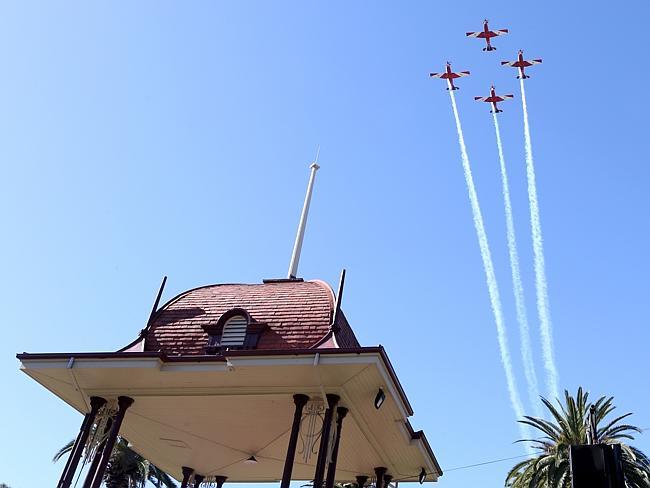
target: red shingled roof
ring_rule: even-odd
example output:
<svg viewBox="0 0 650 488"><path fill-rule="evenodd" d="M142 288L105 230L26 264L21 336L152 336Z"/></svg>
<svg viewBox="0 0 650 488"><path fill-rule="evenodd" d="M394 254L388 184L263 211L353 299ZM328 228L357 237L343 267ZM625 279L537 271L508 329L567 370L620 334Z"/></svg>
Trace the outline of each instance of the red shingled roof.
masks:
<svg viewBox="0 0 650 488"><path fill-rule="evenodd" d="M234 308L242 308L249 313L252 321L267 325L260 337L257 350L303 349L317 346L332 332L331 324L334 312L334 295L330 286L321 281L279 281L260 284L222 284L206 286L182 293L163 306L154 317L147 333L144 347L145 351L161 351L169 355L188 355L205 354L208 336L203 327L216 323L225 312ZM347 334L351 334L352 339L347 338L341 346L358 347L358 342L345 320L344 328ZM341 328L334 327L335 334Z"/></svg>

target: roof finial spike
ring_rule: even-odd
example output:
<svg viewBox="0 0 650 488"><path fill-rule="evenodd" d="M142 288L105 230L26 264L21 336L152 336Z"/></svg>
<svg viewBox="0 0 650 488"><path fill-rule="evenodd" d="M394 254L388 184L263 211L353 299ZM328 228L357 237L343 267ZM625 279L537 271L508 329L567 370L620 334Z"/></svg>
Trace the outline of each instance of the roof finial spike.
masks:
<svg viewBox="0 0 650 488"><path fill-rule="evenodd" d="M310 166L311 173L310 176L302 212L295 241L291 260L288 273L288 279L294 279L297 277L297 272L306 225L310 204L315 178L316 172L320 167L317 162L320 150L319 146L317 153L316 160Z"/></svg>
<svg viewBox="0 0 650 488"><path fill-rule="evenodd" d="M338 289L337 293L334 314L332 320L332 329L337 330L338 326L338 322L341 311L341 306L343 295L346 274L346 270L342 269L340 277Z"/></svg>

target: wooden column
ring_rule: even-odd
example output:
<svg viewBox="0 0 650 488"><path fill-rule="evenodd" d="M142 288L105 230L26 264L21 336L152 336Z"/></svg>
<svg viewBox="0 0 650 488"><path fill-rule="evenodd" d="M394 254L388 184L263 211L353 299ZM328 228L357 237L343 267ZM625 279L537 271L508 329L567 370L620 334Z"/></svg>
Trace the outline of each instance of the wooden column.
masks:
<svg viewBox="0 0 650 488"><path fill-rule="evenodd" d="M364 488L368 480L368 476L361 475L357 475L359 476L356 476L356 484L357 488Z"/></svg>
<svg viewBox="0 0 650 488"><path fill-rule="evenodd" d="M326 479L325 488L334 488L335 477L341 434L343 420L348 413L348 409L344 407L337 407L337 418L336 422L337 428L336 435L332 452L332 458L328 466Z"/></svg>
<svg viewBox="0 0 650 488"><path fill-rule="evenodd" d="M78 435L73 446L57 486L57 488L69 488L77 468L80 459L83 452L92 427L97 414L99 410L107 401L103 398L94 396L90 398L91 410L85 416Z"/></svg>
<svg viewBox="0 0 650 488"><path fill-rule="evenodd" d="M118 399L118 411L113 420L112 425L104 446L101 452L101 457L96 471L89 488L99 488L108 463L127 409L132 405L134 401L131 397L121 396Z"/></svg>
<svg viewBox="0 0 650 488"><path fill-rule="evenodd" d="M386 474L385 476L384 474L384 488L389 488L389 485L393 478L391 475Z"/></svg>
<svg viewBox="0 0 650 488"><path fill-rule="evenodd" d="M384 482L384 476L386 475L387 469L388 468L382 467L377 467L374 469L376 477L376 481L375 488L383 488L385 487Z"/></svg>
<svg viewBox="0 0 650 488"><path fill-rule="evenodd" d="M302 394L295 394L293 397L295 408L289 442L284 467L281 484L281 488L289 488L295 456L302 415L304 407L309 400L309 396Z"/></svg>
<svg viewBox="0 0 650 488"><path fill-rule="evenodd" d="M313 484L313 488L322 488L327 458L327 453L329 445L329 440L334 410L340 399L339 395L330 394L326 395L328 406L324 416L319 449L316 467Z"/></svg>
<svg viewBox="0 0 650 488"><path fill-rule="evenodd" d="M200 486L200 485L205 478L205 476L204 475L196 474L194 477L194 488L199 488Z"/></svg>
<svg viewBox="0 0 650 488"><path fill-rule="evenodd" d="M190 478L194 472L195 471L191 468L184 466L182 468L183 480L182 478L181 488L188 488L188 485Z"/></svg>

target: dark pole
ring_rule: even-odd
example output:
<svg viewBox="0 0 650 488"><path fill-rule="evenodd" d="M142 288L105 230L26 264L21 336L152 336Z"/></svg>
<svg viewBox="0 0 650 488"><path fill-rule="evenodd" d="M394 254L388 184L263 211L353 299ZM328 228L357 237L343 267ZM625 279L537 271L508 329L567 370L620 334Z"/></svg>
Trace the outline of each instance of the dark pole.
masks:
<svg viewBox="0 0 650 488"><path fill-rule="evenodd" d="M326 395L328 406L324 416L319 449L315 473L314 477L313 488L322 488L329 441L334 410L340 398L338 395L330 394Z"/></svg>
<svg viewBox="0 0 650 488"><path fill-rule="evenodd" d="M385 476L384 474L384 488L389 488L389 485L393 478L391 475L386 474Z"/></svg>
<svg viewBox="0 0 650 488"><path fill-rule="evenodd" d="M223 486L223 485L227 479L227 477L223 476L215 476L215 481L217 485L217 488L222 488Z"/></svg>
<svg viewBox="0 0 650 488"><path fill-rule="evenodd" d="M113 421L106 443L101 453L101 456L97 470L93 478L90 488L99 488L117 438L123 420L127 409L132 405L134 401L132 398L124 396L118 396L118 410Z"/></svg>
<svg viewBox="0 0 650 488"><path fill-rule="evenodd" d="M153 318L158 309L158 307L164 288L167 280L167 276L164 276L154 303L149 318L147 322L147 326L149 326L150 325Z"/></svg>
<svg viewBox="0 0 650 488"><path fill-rule="evenodd" d="M387 471L387 468L383 467L376 467L375 469L376 481L375 488L384 488L384 477Z"/></svg>
<svg viewBox="0 0 650 488"><path fill-rule="evenodd" d="M339 326L338 322L341 311L341 306L343 295L345 281L346 271L344 268L341 273L340 278L339 285L337 293L335 306L335 310L332 321L332 330L338 331Z"/></svg>
<svg viewBox="0 0 650 488"><path fill-rule="evenodd" d="M194 471L193 469L185 466L183 466L182 469L183 478L182 481L181 488L187 488L188 486L189 480Z"/></svg>
<svg viewBox="0 0 650 488"><path fill-rule="evenodd" d="M368 480L368 476L361 475L357 475L359 476L356 476L356 482L357 488L364 488Z"/></svg>
<svg viewBox="0 0 650 488"><path fill-rule="evenodd" d="M194 488L199 488L201 483L204 479L205 477L204 475L196 474L194 477Z"/></svg>
<svg viewBox="0 0 650 488"><path fill-rule="evenodd" d="M113 417L107 418L107 420L101 435L102 435L103 439L98 445L96 449L85 479L84 483L83 488L89 488L92 481L99 465L101 459L101 455L104 447L106 443L106 437L111 428L113 421Z"/></svg>
<svg viewBox="0 0 650 488"><path fill-rule="evenodd" d="M343 420L348 413L348 409L344 407L337 407L337 430L332 453L332 458L328 466L327 475L326 477L325 488L333 488L334 486L336 470L342 427Z"/></svg>
<svg viewBox="0 0 650 488"><path fill-rule="evenodd" d="M302 394L295 394L293 397L295 408L293 420L287 452L281 483L281 488L289 488L292 472L297 444L300 425L302 418L302 414L304 407L309 400L309 396Z"/></svg>
<svg viewBox="0 0 650 488"><path fill-rule="evenodd" d="M96 416L99 410L107 401L103 398L94 396L90 398L91 410L85 416L78 435L73 446L58 484L56 488L69 488L75 473Z"/></svg>

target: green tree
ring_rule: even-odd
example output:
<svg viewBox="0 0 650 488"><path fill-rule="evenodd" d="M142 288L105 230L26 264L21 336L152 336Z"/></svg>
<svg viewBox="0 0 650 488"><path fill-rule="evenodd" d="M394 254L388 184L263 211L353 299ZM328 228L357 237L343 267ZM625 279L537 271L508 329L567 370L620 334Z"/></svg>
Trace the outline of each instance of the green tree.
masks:
<svg viewBox="0 0 650 488"><path fill-rule="evenodd" d="M108 488L144 488L148 480L157 487L174 488L177 486L171 477L163 471L142 457L130 447L126 439L119 437L114 447L105 472L104 479L105 486ZM71 441L59 450L54 457L53 461L55 462L71 451L74 441Z"/></svg>
<svg viewBox="0 0 650 488"><path fill-rule="evenodd" d="M623 459L623 468L627 488L650 488L650 460L639 450L624 442L634 439L633 433L642 433L638 427L621 422L632 414L628 413L609 419L614 410L613 397L601 397L594 403L589 402L588 393L579 388L575 397L565 391L564 405L558 398L557 407L545 398L540 399L549 412L551 420L527 416L519 421L540 431L544 435L538 439L525 439L518 442L530 442L535 451L535 456L517 464L508 473L505 485L512 488L567 488L571 486L569 459L569 446L588 443L588 420L590 408L594 407L598 443L621 444Z"/></svg>

